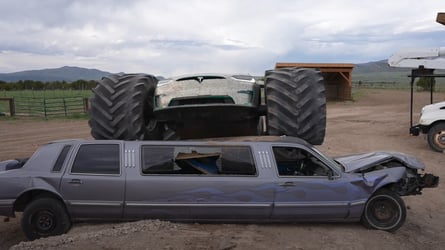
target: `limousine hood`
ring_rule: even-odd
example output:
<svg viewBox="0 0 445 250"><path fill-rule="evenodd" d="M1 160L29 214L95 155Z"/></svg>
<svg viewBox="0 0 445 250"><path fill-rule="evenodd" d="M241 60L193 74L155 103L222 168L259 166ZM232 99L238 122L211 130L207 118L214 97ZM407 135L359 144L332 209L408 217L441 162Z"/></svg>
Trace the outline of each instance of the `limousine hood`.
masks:
<svg viewBox="0 0 445 250"><path fill-rule="evenodd" d="M386 167L392 167L391 162L398 166L402 165L408 168L415 169L424 170L425 167L424 164L412 156L397 152L370 152L372 153L357 154L339 157L334 159L345 167L345 172L366 172L371 171L375 169L380 169Z"/></svg>

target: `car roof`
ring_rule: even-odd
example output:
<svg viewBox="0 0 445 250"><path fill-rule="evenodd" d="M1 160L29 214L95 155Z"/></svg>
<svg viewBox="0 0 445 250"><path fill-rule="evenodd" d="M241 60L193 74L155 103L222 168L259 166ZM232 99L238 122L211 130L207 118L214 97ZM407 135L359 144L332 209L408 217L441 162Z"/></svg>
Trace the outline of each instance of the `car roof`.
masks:
<svg viewBox="0 0 445 250"><path fill-rule="evenodd" d="M255 81L255 77L245 74L231 74L211 73L200 73L196 74L187 74L173 77L160 81L160 83L168 82L173 81L178 81L192 79L206 78L223 79L233 79L241 81L246 81L253 82Z"/></svg>
<svg viewBox="0 0 445 250"><path fill-rule="evenodd" d="M308 147L313 147L308 143L300 138L289 136L241 136L239 137L230 137L212 138L198 139L194 139L175 141L130 141L135 143L139 142L141 143L148 142L151 144L165 144L171 145L177 142L180 144L188 143L219 142L250 142L257 143L266 142L289 143L295 143L304 145ZM98 140L76 139L66 139L64 140L59 140L50 142L47 144L66 144L68 143L73 144L94 143L100 144L107 143L105 144L122 143L126 141L121 140Z"/></svg>

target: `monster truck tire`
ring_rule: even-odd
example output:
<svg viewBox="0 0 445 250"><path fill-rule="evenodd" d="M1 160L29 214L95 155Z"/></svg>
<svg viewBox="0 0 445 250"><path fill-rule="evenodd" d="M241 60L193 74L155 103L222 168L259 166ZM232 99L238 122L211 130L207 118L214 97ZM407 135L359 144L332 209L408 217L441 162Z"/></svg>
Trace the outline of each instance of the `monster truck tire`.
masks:
<svg viewBox="0 0 445 250"><path fill-rule="evenodd" d="M325 89L322 76L319 70L303 68L284 68L280 69L270 70L266 72L265 83L266 106L267 114L267 131L269 135L283 135L299 137L314 145L318 145L322 144L325 136L326 122L326 104Z"/></svg>
<svg viewBox="0 0 445 250"><path fill-rule="evenodd" d="M112 139L133 140L156 139L161 136L155 119L153 115L153 101L157 80L154 76L142 74L128 74L122 75L117 74L104 77L97 84L93 91L94 95L90 100L90 117L89 124L91 128L91 134L96 139Z"/></svg>

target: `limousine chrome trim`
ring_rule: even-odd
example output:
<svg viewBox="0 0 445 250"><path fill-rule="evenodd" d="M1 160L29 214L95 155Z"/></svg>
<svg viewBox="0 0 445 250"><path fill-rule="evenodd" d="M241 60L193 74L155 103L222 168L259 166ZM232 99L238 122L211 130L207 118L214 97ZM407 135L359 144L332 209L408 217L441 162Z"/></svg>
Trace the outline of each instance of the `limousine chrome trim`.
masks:
<svg viewBox="0 0 445 250"><path fill-rule="evenodd" d="M11 205L13 204L15 200L13 199L2 199L4 200L0 200L0 206Z"/></svg>
<svg viewBox="0 0 445 250"><path fill-rule="evenodd" d="M141 207L160 207L164 206L173 207L186 207L184 206L193 207L271 207L273 203L249 203L245 204L239 203L151 203L131 202L126 202L125 204L126 206Z"/></svg>
<svg viewBox="0 0 445 250"><path fill-rule="evenodd" d="M124 163L126 168L134 168L136 167L135 158L135 150L133 149L127 149L125 150L124 159Z"/></svg>
<svg viewBox="0 0 445 250"><path fill-rule="evenodd" d="M365 204L367 201L366 199L361 199L363 200L354 201L350 203L350 206L356 206Z"/></svg>
<svg viewBox="0 0 445 250"><path fill-rule="evenodd" d="M123 204L123 202L96 202L78 201L69 201L68 203L73 206L108 206L106 207L113 206L122 206Z"/></svg>
<svg viewBox="0 0 445 250"><path fill-rule="evenodd" d="M261 163L261 167L267 169L273 168L272 167L272 165L270 160L269 153L268 151L259 151L259 154Z"/></svg>
<svg viewBox="0 0 445 250"><path fill-rule="evenodd" d="M273 204L277 207L334 207L347 206L351 203L347 202L276 202Z"/></svg>
<svg viewBox="0 0 445 250"><path fill-rule="evenodd" d="M327 207L334 206L332 207L349 206L357 206L365 204L367 200L365 199L361 199L363 200L359 200L351 202L300 202L276 202L275 201L274 206L279 207Z"/></svg>

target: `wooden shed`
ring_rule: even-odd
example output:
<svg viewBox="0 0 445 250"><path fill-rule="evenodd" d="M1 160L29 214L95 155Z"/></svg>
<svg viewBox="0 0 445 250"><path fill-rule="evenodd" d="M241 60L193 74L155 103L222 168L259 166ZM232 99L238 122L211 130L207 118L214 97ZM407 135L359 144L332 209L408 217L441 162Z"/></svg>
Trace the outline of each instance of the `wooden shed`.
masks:
<svg viewBox="0 0 445 250"><path fill-rule="evenodd" d="M438 13L437 16L436 21L441 24L445 25L445 13Z"/></svg>
<svg viewBox="0 0 445 250"><path fill-rule="evenodd" d="M342 101L347 100L352 100L351 89L352 91L352 71L354 67L354 64L332 63L276 63L275 68L298 67L311 68L315 68L319 69L322 73L325 80L326 96L328 100L338 100Z"/></svg>

